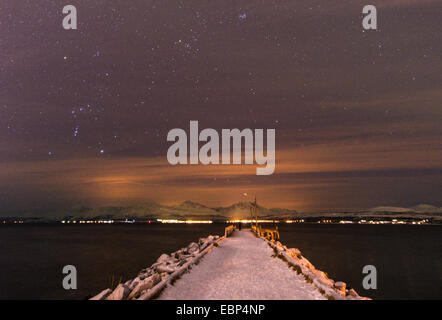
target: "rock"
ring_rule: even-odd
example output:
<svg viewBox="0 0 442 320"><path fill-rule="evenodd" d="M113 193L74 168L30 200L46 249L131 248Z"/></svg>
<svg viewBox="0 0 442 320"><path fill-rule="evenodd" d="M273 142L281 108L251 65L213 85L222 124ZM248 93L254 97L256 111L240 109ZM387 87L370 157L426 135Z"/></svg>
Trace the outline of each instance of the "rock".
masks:
<svg viewBox="0 0 442 320"><path fill-rule="evenodd" d="M135 278L128 286L131 291L139 284L141 280L139 278Z"/></svg>
<svg viewBox="0 0 442 320"><path fill-rule="evenodd" d="M320 270L315 270L317 269L310 271L318 278L330 280L332 279L329 279L326 273ZM333 286L333 283L332 284Z"/></svg>
<svg viewBox="0 0 442 320"><path fill-rule="evenodd" d="M157 274L154 274L154 275L137 283L135 287L130 293L128 297L129 300L138 297L142 292L152 288L161 281L161 277Z"/></svg>
<svg viewBox="0 0 442 320"><path fill-rule="evenodd" d="M177 251L173 257L176 259L181 260L188 254L185 250L180 250L178 251Z"/></svg>
<svg viewBox="0 0 442 320"><path fill-rule="evenodd" d="M138 277L147 277L149 273L149 271L144 271L144 270L140 272L139 271Z"/></svg>
<svg viewBox="0 0 442 320"><path fill-rule="evenodd" d="M186 259L181 260L180 262L178 262L177 266L180 267L185 264L188 260Z"/></svg>
<svg viewBox="0 0 442 320"><path fill-rule="evenodd" d="M141 274L140 276L139 274L139 279L142 280L143 280L149 276L145 274Z"/></svg>
<svg viewBox="0 0 442 320"><path fill-rule="evenodd" d="M89 299L92 300L103 300L107 298L107 296L109 296L112 292L112 290L110 289L106 289L104 290L97 295Z"/></svg>
<svg viewBox="0 0 442 320"><path fill-rule="evenodd" d="M301 253L299 249L295 248L289 248L291 249L287 249L288 254L293 258L295 258L299 259L299 256L301 256Z"/></svg>
<svg viewBox="0 0 442 320"><path fill-rule="evenodd" d="M330 291L333 287L333 283L334 284L333 280L329 279L321 278L314 276L313 279L313 283L319 288L330 288Z"/></svg>
<svg viewBox="0 0 442 320"><path fill-rule="evenodd" d="M119 284L115 290L105 299L108 300L121 300L125 299L130 292L130 289L124 284Z"/></svg>
<svg viewBox="0 0 442 320"><path fill-rule="evenodd" d="M180 251L181 250L177 251L171 254L172 259L177 260L181 259L180 258Z"/></svg>
<svg viewBox="0 0 442 320"><path fill-rule="evenodd" d="M339 282L335 282L334 285L335 288L338 289L339 293L341 293L344 297L346 294L346 283L345 283L341 281L337 281Z"/></svg>
<svg viewBox="0 0 442 320"><path fill-rule="evenodd" d="M360 297L354 289L351 289L347 290L348 295L355 297L358 297L356 298Z"/></svg>
<svg viewBox="0 0 442 320"><path fill-rule="evenodd" d="M207 248L207 247L211 245L211 242L206 242L201 245L199 250L200 252Z"/></svg>
<svg viewBox="0 0 442 320"><path fill-rule="evenodd" d="M301 256L300 260L298 257L298 260L302 265L310 270L316 270L314 266L310 263L310 261L305 258Z"/></svg>
<svg viewBox="0 0 442 320"><path fill-rule="evenodd" d="M194 242L192 242L188 247L188 252L192 254L193 253L194 253L199 250L199 248L198 244L197 244Z"/></svg>
<svg viewBox="0 0 442 320"><path fill-rule="evenodd" d="M162 273L164 272L169 273L173 273L175 270L176 269L171 266L173 265L158 265L156 269L158 273Z"/></svg>
<svg viewBox="0 0 442 320"><path fill-rule="evenodd" d="M162 254L157 260L157 263L162 263L168 261L170 258L170 256L166 254Z"/></svg>

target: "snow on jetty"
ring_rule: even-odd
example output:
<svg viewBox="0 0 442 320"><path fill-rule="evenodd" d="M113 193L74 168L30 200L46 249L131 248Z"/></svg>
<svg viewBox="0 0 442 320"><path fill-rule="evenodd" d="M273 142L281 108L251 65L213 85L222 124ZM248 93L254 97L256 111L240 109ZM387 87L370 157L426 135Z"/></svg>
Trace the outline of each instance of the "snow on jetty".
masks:
<svg viewBox="0 0 442 320"><path fill-rule="evenodd" d="M208 237L199 239L198 243L193 242L186 247L174 252L169 255L165 254L161 255L156 262L150 267L142 270L137 277L117 286L114 290L106 289L89 300L146 300L153 299L160 294L163 289L192 267L196 263L207 253L212 250L220 239L220 236L210 236Z"/></svg>
<svg viewBox="0 0 442 320"><path fill-rule="evenodd" d="M303 257L298 249L290 249L277 242L258 237L249 230L235 231L232 235L229 230L224 237L210 236L168 255L164 254L149 268L142 270L136 278L119 285L113 290L106 289L90 300L120 300L175 299L201 300L216 299L248 299L252 300L285 299L297 300L344 299L368 299L359 296L353 289L346 288L346 284L342 282L335 282L327 277L325 273L316 269L308 260ZM212 252L201 260L210 250Z"/></svg>
<svg viewBox="0 0 442 320"><path fill-rule="evenodd" d="M330 300L372 300L369 298L359 296L355 290L347 287L346 283L341 281L335 281L329 278L326 273L315 268L306 258L302 256L300 250L295 248L288 248L278 241L269 241L263 238L273 250L275 256L284 262L294 271L299 275L301 275L307 283L311 284L325 297Z"/></svg>

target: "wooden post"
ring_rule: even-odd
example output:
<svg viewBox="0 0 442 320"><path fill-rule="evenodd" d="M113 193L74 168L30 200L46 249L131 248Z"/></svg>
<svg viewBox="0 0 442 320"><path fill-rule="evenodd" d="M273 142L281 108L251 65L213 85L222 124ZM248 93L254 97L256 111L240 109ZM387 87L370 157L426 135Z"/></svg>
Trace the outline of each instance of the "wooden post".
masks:
<svg viewBox="0 0 442 320"><path fill-rule="evenodd" d="M255 197L254 205L255 211L255 226L257 227L258 224L257 219L258 215L257 217L257 210L258 212L257 208L257 204L256 195Z"/></svg>

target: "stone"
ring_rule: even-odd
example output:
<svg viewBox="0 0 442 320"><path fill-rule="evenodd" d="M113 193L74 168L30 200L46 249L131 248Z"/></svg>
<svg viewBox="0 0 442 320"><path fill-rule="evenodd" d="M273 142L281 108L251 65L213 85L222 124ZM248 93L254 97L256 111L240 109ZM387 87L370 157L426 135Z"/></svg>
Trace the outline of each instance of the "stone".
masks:
<svg viewBox="0 0 442 320"><path fill-rule="evenodd" d="M346 283L342 282L343 281L338 281L334 283L334 287L343 295L345 296L346 294Z"/></svg>
<svg viewBox="0 0 442 320"><path fill-rule="evenodd" d="M103 300L107 298L112 292L112 290L110 289L106 289L104 290L97 295L89 299L92 300Z"/></svg>
<svg viewBox="0 0 442 320"><path fill-rule="evenodd" d="M158 263L162 263L168 261L170 258L170 256L166 254L162 254L157 260Z"/></svg>
<svg viewBox="0 0 442 320"><path fill-rule="evenodd" d="M130 292L130 289L124 284L119 284L116 288L106 299L107 300L124 300Z"/></svg>
<svg viewBox="0 0 442 320"><path fill-rule="evenodd" d="M199 248L198 244L197 244L194 242L192 242L188 247L188 252L192 254L193 253L194 253L199 250Z"/></svg>
<svg viewBox="0 0 442 320"><path fill-rule="evenodd" d="M186 259L184 259L180 261L177 265L179 267L183 266L188 260Z"/></svg>
<svg viewBox="0 0 442 320"><path fill-rule="evenodd" d="M131 291L139 284L141 280L139 278L135 278L128 286Z"/></svg>
<svg viewBox="0 0 442 320"><path fill-rule="evenodd" d="M147 290L152 288L161 281L161 277L157 274L154 274L154 275L137 283L135 287L130 293L128 297L129 300L138 297L143 292Z"/></svg>
<svg viewBox="0 0 442 320"><path fill-rule="evenodd" d="M170 265L158 265L156 269L158 273L162 273L164 272L168 273L172 273L176 270Z"/></svg>
<svg viewBox="0 0 442 320"><path fill-rule="evenodd" d="M359 296L355 290L353 289L349 289L348 291L347 289L348 295L355 297L359 297Z"/></svg>
<svg viewBox="0 0 442 320"><path fill-rule="evenodd" d="M301 253L299 249L293 248L288 249L287 251L289 255L290 256L294 258L298 258L298 260L300 255L301 257Z"/></svg>

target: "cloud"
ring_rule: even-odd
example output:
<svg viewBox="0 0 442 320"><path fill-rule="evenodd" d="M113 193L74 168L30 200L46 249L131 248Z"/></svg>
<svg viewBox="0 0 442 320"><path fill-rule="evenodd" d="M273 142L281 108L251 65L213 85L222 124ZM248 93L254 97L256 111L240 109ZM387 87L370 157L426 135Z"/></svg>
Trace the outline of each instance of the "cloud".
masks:
<svg viewBox="0 0 442 320"><path fill-rule="evenodd" d="M375 198L368 194L366 189L375 186L375 182L383 181L385 185L376 187L378 191L370 191L376 194L382 190L392 200L411 186L404 185L400 187L400 181L415 181L416 184L424 178L430 181L440 178L442 151L429 148L429 141L416 138L404 144L402 139L385 141L379 140L362 142L357 139L346 141L277 150L276 173L268 177L256 177L255 166L231 165L205 166L201 165L173 166L169 165L164 157L140 157L109 159L97 159L63 160L3 163L0 169L0 177L3 187L0 191L6 198L13 199L18 196L13 193L25 185L27 195L34 198L55 199L60 203L74 203L78 201L93 205L100 205L138 203L148 201L157 201L168 204L190 199L215 206L230 204L239 200L241 193L257 194L265 206L284 206L297 209L315 209L336 207L338 202L344 208L344 198L351 193L358 193L358 200L348 198L350 207L373 206ZM435 196L429 191L428 197ZM377 196L386 201L381 194Z"/></svg>
<svg viewBox="0 0 442 320"><path fill-rule="evenodd" d="M435 4L437 3L441 4L439 0L386 0L388 1L383 0L381 1L376 1L372 3L378 8L400 7L418 6L422 6Z"/></svg>

